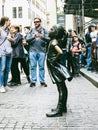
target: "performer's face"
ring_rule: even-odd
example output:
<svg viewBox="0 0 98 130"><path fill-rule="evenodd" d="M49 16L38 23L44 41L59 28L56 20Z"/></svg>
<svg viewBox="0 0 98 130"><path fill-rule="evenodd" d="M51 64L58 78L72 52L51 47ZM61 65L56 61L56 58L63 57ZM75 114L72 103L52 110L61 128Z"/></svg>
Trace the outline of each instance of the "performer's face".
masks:
<svg viewBox="0 0 98 130"><path fill-rule="evenodd" d="M56 33L54 28L52 27L49 31L49 37L51 38L55 38Z"/></svg>

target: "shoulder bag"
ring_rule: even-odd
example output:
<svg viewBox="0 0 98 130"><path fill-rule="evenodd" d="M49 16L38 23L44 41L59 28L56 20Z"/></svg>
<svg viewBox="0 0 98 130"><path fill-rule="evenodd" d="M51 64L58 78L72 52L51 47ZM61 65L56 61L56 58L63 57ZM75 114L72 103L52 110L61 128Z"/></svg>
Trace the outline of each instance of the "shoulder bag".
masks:
<svg viewBox="0 0 98 130"><path fill-rule="evenodd" d="M6 37L2 43L0 43L0 46L6 41L7 37Z"/></svg>

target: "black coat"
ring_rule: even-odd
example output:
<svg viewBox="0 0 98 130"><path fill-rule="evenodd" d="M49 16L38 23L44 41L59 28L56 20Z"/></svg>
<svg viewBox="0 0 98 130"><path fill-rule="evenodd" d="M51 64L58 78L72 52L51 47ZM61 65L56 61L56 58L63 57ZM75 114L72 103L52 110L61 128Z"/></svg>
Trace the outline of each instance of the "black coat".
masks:
<svg viewBox="0 0 98 130"><path fill-rule="evenodd" d="M25 58L25 55L22 43L23 37L20 33L16 33L14 36L14 43L12 45L13 50L12 54L13 58Z"/></svg>
<svg viewBox="0 0 98 130"><path fill-rule="evenodd" d="M68 72L67 68L61 64L63 63L59 62L61 61L59 57L58 59L54 64L53 62L57 55L57 51L55 50L55 46L52 45L52 41L50 41L47 54L47 65L49 74L51 79L53 83L61 82L67 79L70 79L71 77L70 72Z"/></svg>

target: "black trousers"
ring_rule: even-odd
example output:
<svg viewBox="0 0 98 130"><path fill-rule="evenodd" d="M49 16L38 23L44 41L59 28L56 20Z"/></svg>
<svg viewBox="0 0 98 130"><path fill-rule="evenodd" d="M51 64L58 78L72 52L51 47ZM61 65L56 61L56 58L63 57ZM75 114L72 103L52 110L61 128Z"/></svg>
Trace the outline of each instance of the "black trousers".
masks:
<svg viewBox="0 0 98 130"><path fill-rule="evenodd" d="M29 74L29 69L27 65L26 60L25 58L13 58L12 60L11 71L12 77L11 81L17 83L21 83L20 72L19 68L19 64L20 62L22 67L24 71L24 72L28 78Z"/></svg>
<svg viewBox="0 0 98 130"><path fill-rule="evenodd" d="M74 76L77 74L79 74L80 70L79 57L79 55L73 55L72 58L73 70Z"/></svg>
<svg viewBox="0 0 98 130"><path fill-rule="evenodd" d="M62 111L67 108L67 104L68 92L65 82L66 81L64 81L56 83L58 91L59 96L58 99L57 109L59 109L59 111Z"/></svg>
<svg viewBox="0 0 98 130"><path fill-rule="evenodd" d="M67 52L67 67L69 71L73 74L74 74L74 69L72 61L72 54L69 52Z"/></svg>

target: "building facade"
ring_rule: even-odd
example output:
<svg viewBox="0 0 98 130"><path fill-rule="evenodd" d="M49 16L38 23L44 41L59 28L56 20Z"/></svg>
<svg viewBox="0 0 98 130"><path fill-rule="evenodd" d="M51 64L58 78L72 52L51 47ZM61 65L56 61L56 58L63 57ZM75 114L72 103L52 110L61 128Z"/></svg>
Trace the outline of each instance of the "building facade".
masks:
<svg viewBox="0 0 98 130"><path fill-rule="evenodd" d="M47 16L46 14L47 20L47 28L50 29L50 27L56 24L57 24L57 0L47 0Z"/></svg>
<svg viewBox="0 0 98 130"><path fill-rule="evenodd" d="M11 20L11 24L16 24L20 25L23 30L23 27L28 25L29 26L33 26L33 21L34 17L40 17L42 20L43 27L44 25L46 28L47 24L47 19L46 15L47 11L47 0L0 0L0 17L3 16L8 16Z"/></svg>
<svg viewBox="0 0 98 130"><path fill-rule="evenodd" d="M28 25L33 27L34 26L33 21L34 17L40 17L42 20L42 26L43 26L49 30L51 26L52 26L58 23L58 13L59 15L64 14L64 18L59 16L59 22L63 24L67 31L70 27L71 28L77 31L79 30L80 25L81 27L81 22L79 22L78 16L76 19L76 16L72 15L68 15L63 13L63 11L62 9L64 5L62 4L61 3L60 1L64 1L63 0L0 0L0 17L3 16L8 16L11 20L11 24L17 24L21 26L22 31L23 33L23 27ZM85 22L89 21L89 20L85 18ZM60 4L58 5L58 1L60 2ZM58 7L59 5L59 9L61 10L58 10ZM62 20L61 18L62 18L64 19ZM78 18L78 23L77 21ZM64 23L65 21L65 25ZM78 25L79 27L77 27Z"/></svg>

